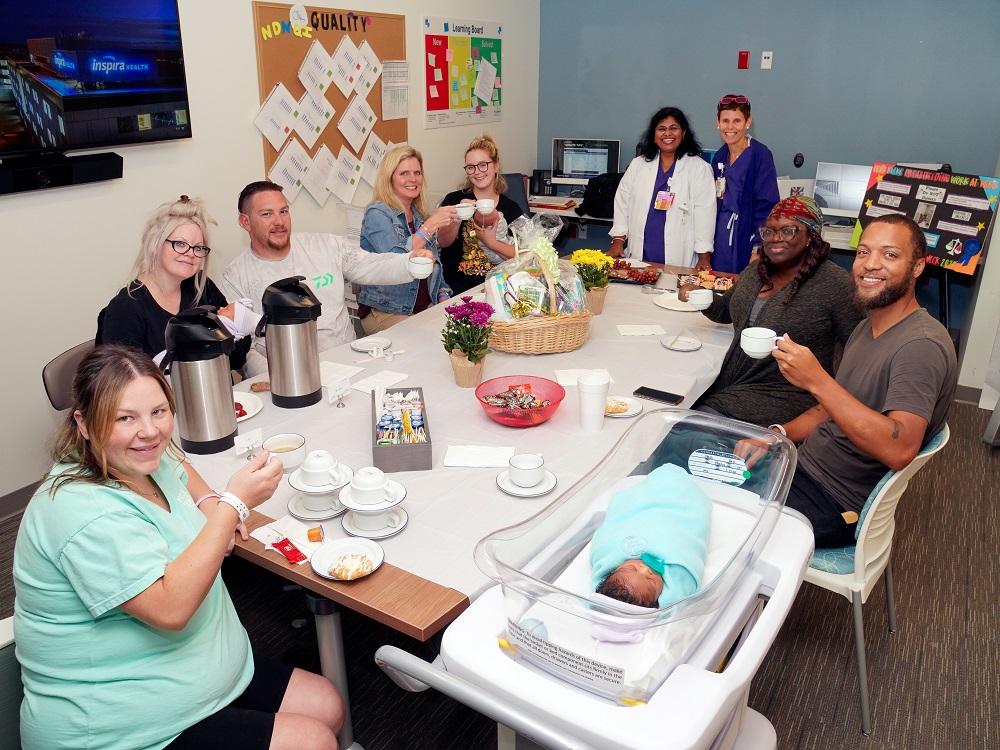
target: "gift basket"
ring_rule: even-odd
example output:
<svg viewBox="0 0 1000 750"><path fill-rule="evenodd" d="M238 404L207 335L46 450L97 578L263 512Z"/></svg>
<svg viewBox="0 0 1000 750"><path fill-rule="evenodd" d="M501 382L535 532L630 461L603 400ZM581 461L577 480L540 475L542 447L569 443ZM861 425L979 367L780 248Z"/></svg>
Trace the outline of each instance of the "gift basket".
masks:
<svg viewBox="0 0 1000 750"><path fill-rule="evenodd" d="M563 221L554 215L541 214L533 217L522 216L510 225L516 250L515 257L494 267L486 278L486 301L496 310L492 320L491 349L521 354L541 354L567 352L579 348L587 340L593 315L588 306L586 291L578 273L571 263L559 259L552 242L562 228Z"/></svg>

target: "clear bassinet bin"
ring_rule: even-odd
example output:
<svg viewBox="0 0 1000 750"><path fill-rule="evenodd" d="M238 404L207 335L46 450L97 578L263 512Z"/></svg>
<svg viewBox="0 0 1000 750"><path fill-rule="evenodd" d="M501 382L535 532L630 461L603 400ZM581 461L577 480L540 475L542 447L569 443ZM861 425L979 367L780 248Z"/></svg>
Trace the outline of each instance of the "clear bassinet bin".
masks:
<svg viewBox="0 0 1000 750"><path fill-rule="evenodd" d="M639 417L603 460L544 510L519 524L496 531L479 542L474 555L479 568L502 584L506 627L498 642L506 653L584 689L628 706L646 701L699 642L718 612L759 556L780 515L796 464L795 445L773 432L753 425L683 410L662 409L648 412ZM593 600L588 546L596 529L602 524L611 496L667 462L687 469L713 502L705 570L696 593L661 609L637 611L629 606ZM738 440L758 439L762 456L744 473L733 468L732 453ZM608 629L619 635L607 640Z"/></svg>

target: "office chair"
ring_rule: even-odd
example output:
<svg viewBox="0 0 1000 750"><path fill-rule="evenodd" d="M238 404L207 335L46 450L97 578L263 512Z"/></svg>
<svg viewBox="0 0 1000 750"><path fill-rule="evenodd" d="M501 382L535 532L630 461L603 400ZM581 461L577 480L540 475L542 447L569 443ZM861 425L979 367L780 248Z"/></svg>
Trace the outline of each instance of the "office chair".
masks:
<svg viewBox="0 0 1000 750"><path fill-rule="evenodd" d="M54 409L61 411L69 407L71 403L73 377L82 359L96 346L92 340L80 344L68 350L52 360L43 367L42 378L46 393Z"/></svg>
<svg viewBox="0 0 1000 750"><path fill-rule="evenodd" d="M889 633L895 632L896 624L890 555L895 527L894 514L899 501L913 475L948 442L950 433L947 423L917 455L909 465L897 472L889 471L872 491L861 512L856 530L856 544L848 547L816 550L805 575L805 581L842 595L852 603L863 734L867 736L871 730L871 716L867 675L862 607L880 577L885 579L886 605Z"/></svg>
<svg viewBox="0 0 1000 750"><path fill-rule="evenodd" d="M504 173L504 177L507 183L508 188L505 194L519 206L525 216L531 216L531 211L528 203L527 194L524 185L525 176L520 173Z"/></svg>
<svg viewBox="0 0 1000 750"><path fill-rule="evenodd" d="M13 624L13 618L0 619L0 726L5 727L5 731L0 732L0 750L20 750L19 713L23 695L20 668L15 655Z"/></svg>

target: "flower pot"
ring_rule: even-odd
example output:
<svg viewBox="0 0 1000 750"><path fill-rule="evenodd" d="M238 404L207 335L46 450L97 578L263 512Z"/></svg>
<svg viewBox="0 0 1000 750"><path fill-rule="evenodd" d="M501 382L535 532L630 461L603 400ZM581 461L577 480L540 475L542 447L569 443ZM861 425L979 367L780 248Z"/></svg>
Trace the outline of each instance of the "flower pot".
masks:
<svg viewBox="0 0 1000 750"><path fill-rule="evenodd" d="M450 360L454 372L456 384L460 387L467 388L475 388L482 382L485 357L476 363L471 362L464 353L458 350L453 350L450 354Z"/></svg>
<svg viewBox="0 0 1000 750"><path fill-rule="evenodd" d="M602 313L608 289L608 286L602 287L593 287L587 290L588 302L592 313L598 315Z"/></svg>

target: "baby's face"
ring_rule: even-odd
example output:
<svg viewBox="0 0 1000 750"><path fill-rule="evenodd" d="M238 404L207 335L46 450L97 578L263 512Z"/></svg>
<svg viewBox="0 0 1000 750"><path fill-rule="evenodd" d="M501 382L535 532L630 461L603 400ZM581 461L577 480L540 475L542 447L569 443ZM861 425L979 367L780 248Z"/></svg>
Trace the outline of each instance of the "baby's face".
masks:
<svg viewBox="0 0 1000 750"><path fill-rule="evenodd" d="M655 607L663 587L663 579L659 574L639 559L630 559L616 569L615 574L622 577L638 601L650 602L647 606Z"/></svg>

